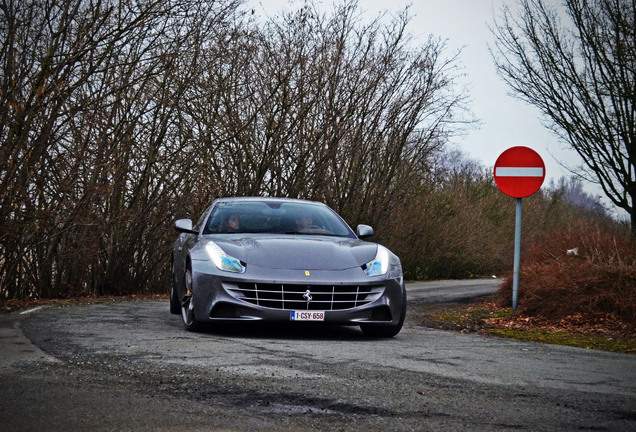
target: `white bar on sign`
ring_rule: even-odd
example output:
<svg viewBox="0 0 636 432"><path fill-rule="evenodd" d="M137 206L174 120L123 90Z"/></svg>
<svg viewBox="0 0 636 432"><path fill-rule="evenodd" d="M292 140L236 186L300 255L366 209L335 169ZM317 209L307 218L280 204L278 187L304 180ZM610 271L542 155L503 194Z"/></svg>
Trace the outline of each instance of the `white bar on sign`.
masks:
<svg viewBox="0 0 636 432"><path fill-rule="evenodd" d="M495 175L499 177L543 177L543 167L497 167L495 171Z"/></svg>

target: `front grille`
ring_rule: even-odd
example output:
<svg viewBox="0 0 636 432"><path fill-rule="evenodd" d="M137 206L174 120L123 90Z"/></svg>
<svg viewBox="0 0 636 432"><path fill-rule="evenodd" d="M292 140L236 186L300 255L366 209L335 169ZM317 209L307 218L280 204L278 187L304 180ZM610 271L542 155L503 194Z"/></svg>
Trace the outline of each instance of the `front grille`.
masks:
<svg viewBox="0 0 636 432"><path fill-rule="evenodd" d="M384 285L315 285L293 284L247 283L238 283L234 284L224 284L227 291L236 298L258 306L276 309L307 310L340 310L349 309L365 305L378 299L384 291Z"/></svg>

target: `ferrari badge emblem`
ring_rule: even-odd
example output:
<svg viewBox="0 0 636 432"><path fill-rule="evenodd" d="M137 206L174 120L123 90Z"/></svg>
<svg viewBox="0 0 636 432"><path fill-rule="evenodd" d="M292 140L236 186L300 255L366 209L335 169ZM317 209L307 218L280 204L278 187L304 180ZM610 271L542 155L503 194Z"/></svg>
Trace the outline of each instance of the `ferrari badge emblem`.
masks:
<svg viewBox="0 0 636 432"><path fill-rule="evenodd" d="M309 303L313 300L310 289L309 291L308 289L304 294L303 297L307 302L308 303Z"/></svg>
<svg viewBox="0 0 636 432"><path fill-rule="evenodd" d="M309 277L310 276L310 272L309 271L305 271L305 276Z"/></svg>

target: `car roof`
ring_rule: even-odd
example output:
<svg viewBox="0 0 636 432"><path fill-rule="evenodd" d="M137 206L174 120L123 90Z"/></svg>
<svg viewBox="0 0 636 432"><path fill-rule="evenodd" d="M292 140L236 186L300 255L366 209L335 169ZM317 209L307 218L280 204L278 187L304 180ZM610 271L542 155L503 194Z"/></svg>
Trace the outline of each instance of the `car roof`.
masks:
<svg viewBox="0 0 636 432"><path fill-rule="evenodd" d="M269 197L226 197L217 199L216 202L278 202L301 203L313 204L320 205L326 205L323 203L318 201L314 201L299 199L291 198Z"/></svg>

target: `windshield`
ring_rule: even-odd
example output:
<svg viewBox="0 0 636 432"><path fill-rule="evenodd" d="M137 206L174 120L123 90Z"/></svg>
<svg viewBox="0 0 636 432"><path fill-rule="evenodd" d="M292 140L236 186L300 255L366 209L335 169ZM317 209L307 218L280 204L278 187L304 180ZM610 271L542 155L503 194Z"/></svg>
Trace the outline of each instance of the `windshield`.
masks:
<svg viewBox="0 0 636 432"><path fill-rule="evenodd" d="M270 201L246 201L244 202L219 202L214 208L207 221L203 234L256 233L273 233L294 234L325 235L355 238L354 234L338 215L326 206L309 203Z"/></svg>

